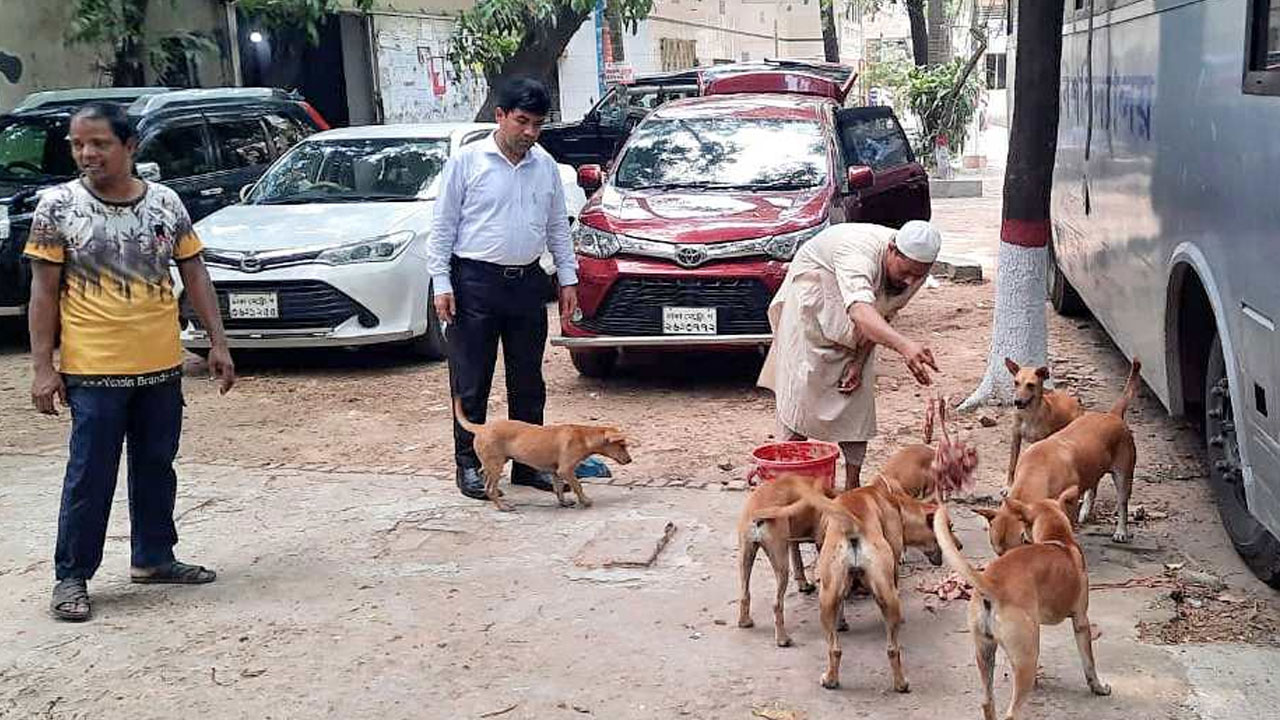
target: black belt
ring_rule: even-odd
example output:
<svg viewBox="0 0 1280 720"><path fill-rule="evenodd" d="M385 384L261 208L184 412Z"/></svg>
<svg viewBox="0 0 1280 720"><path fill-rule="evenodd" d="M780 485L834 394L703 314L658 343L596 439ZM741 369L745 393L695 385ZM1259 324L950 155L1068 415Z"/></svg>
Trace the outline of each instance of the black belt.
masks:
<svg viewBox="0 0 1280 720"><path fill-rule="evenodd" d="M479 270L491 274L500 276L506 279L516 279L523 278L525 274L536 270L541 272L541 266L538 260L526 265L504 265L454 256L451 261L456 266Z"/></svg>

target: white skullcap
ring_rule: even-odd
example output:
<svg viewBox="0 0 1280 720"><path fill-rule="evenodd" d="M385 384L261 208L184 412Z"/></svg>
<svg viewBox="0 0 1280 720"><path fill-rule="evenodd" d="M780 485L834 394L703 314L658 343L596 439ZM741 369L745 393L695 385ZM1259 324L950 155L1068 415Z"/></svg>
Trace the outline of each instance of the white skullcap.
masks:
<svg viewBox="0 0 1280 720"><path fill-rule="evenodd" d="M899 252L911 260L925 264L932 264L936 259L940 251L942 239L938 230L927 221L913 220L904 224L895 236L895 243Z"/></svg>

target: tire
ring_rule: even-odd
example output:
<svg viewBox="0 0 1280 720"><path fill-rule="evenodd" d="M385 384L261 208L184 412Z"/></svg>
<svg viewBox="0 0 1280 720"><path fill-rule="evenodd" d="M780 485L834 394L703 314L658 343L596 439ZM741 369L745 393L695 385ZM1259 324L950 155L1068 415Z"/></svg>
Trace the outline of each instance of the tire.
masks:
<svg viewBox="0 0 1280 720"><path fill-rule="evenodd" d="M426 332L410 341L409 348L412 355L420 359L433 361L445 359L448 354L448 343L441 326L440 321L433 307L428 311L428 324Z"/></svg>
<svg viewBox="0 0 1280 720"><path fill-rule="evenodd" d="M1046 284L1047 296L1052 306L1057 313L1066 317L1079 317L1087 314L1088 310L1080 296L1063 273L1057 263L1052 241L1047 247L1048 256L1047 261Z"/></svg>
<svg viewBox="0 0 1280 720"><path fill-rule="evenodd" d="M606 378L610 376L617 365L619 354L614 348L604 350L571 350L570 354L573 365L582 376L590 378Z"/></svg>
<svg viewBox="0 0 1280 720"><path fill-rule="evenodd" d="M1235 418L1230 396L1225 361L1220 338L1215 336L1210 351L1205 380L1205 402L1206 414L1204 427L1207 450L1209 478L1223 524L1236 550L1255 575L1272 587L1280 590L1280 542L1250 512L1245 495L1237 435L1234 429Z"/></svg>

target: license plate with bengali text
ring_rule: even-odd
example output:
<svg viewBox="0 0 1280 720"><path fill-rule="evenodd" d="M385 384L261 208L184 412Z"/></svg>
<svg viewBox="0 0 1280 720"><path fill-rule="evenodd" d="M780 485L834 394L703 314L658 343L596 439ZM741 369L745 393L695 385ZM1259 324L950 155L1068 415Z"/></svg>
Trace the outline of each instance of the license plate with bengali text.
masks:
<svg viewBox="0 0 1280 720"><path fill-rule="evenodd" d="M229 318L234 319L275 319L279 317L278 297L276 293L229 293Z"/></svg>
<svg viewBox="0 0 1280 720"><path fill-rule="evenodd" d="M663 307L663 334L717 335L717 312L714 308Z"/></svg>

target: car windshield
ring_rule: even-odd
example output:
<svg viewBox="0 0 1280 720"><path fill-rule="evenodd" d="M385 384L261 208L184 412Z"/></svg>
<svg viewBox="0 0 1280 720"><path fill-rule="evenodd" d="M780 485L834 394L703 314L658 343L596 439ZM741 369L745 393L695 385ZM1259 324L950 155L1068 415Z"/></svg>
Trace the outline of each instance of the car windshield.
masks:
<svg viewBox="0 0 1280 720"><path fill-rule="evenodd" d="M9 117L0 119L0 179L25 181L72 177L77 174L67 138L67 129L65 121L40 118Z"/></svg>
<svg viewBox="0 0 1280 720"><path fill-rule="evenodd" d="M680 187L796 189L817 186L826 182L828 171L828 145L821 127L816 121L785 119L701 117L697 118L652 118L638 128L617 167L615 186L632 189Z"/></svg>
<svg viewBox="0 0 1280 720"><path fill-rule="evenodd" d="M443 169L449 150L449 139L343 139L305 142L295 147L264 175L248 199L251 204L286 204L376 201L410 201L421 199Z"/></svg>

